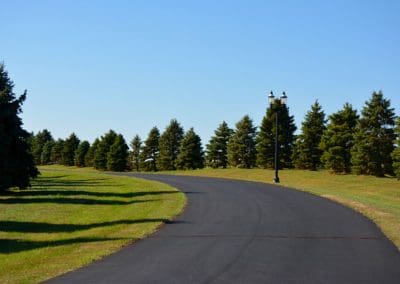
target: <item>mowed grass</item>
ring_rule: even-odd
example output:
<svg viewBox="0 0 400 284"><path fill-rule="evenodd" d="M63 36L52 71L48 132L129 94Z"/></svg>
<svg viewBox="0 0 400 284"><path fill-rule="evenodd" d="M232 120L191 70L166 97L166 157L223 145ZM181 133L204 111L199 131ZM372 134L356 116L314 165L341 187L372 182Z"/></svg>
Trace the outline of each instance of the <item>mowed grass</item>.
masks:
<svg viewBox="0 0 400 284"><path fill-rule="evenodd" d="M113 252L128 244L153 232L162 224L177 215L184 207L186 200L185 195L168 185L126 177L112 176L88 170L72 169L64 167L51 166L40 168L42 175L33 182L33 188L21 191L15 190L0 194L0 283L36 283L82 266Z"/></svg>
<svg viewBox="0 0 400 284"><path fill-rule="evenodd" d="M370 176L344 175L335 175L325 171L281 170L279 174L281 181L281 185L312 193L338 202L352 208L368 217L375 222L394 244L400 249L400 181L394 178L378 178ZM166 172L173 174L237 179L269 183L272 183L274 175L274 170L252 169L213 169L207 168L200 170L188 171Z"/></svg>

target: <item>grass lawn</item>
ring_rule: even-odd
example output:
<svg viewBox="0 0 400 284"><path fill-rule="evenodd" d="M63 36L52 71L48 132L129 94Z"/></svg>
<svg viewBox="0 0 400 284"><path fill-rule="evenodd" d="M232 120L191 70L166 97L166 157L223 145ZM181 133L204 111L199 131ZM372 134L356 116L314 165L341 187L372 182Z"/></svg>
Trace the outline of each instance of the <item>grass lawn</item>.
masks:
<svg viewBox="0 0 400 284"><path fill-rule="evenodd" d="M40 168L42 175L34 181L31 189L21 191L15 190L0 194L0 283L24 283L39 282L87 264L155 231L161 224L169 220L182 210L186 201L184 194L169 186L159 183L124 177L111 176L85 169L78 169L54 166Z"/></svg>
<svg viewBox="0 0 400 284"><path fill-rule="evenodd" d="M325 171L284 170L279 172L282 186L294 188L328 198L353 208L373 220L381 229L394 243L400 250L400 182L394 178L378 178L370 176L342 175L335 175ZM195 176L202 176L237 179L269 183L273 183L274 171L270 170L254 169L207 169L188 171L167 172L165 173Z"/></svg>

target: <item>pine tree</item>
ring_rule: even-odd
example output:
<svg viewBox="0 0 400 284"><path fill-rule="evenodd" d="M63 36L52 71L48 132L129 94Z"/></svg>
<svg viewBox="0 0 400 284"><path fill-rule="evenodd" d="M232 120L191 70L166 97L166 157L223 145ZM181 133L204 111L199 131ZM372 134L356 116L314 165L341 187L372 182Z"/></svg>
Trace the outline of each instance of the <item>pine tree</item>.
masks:
<svg viewBox="0 0 400 284"><path fill-rule="evenodd" d="M140 156L141 166L142 169L146 171L156 171L158 170L157 166L159 157L159 143L160 135L159 131L157 127L153 127L150 131L142 149Z"/></svg>
<svg viewBox="0 0 400 284"><path fill-rule="evenodd" d="M130 159L131 168L135 170L135 171L139 171L140 169L140 156L142 144L142 142L139 136L140 135L135 135L130 144L131 148Z"/></svg>
<svg viewBox="0 0 400 284"><path fill-rule="evenodd" d="M79 145L75 152L75 166L80 167L84 167L86 166L85 161L85 157L90 148L90 143L87 141L82 141Z"/></svg>
<svg viewBox="0 0 400 284"><path fill-rule="evenodd" d="M56 164L61 164L62 162L62 153L64 146L64 140L62 139L58 139L55 143L51 150L51 163Z"/></svg>
<svg viewBox="0 0 400 284"><path fill-rule="evenodd" d="M66 166L73 166L74 164L75 152L79 145L80 141L77 136L73 133L64 141L63 148L61 157L62 161L62 164Z"/></svg>
<svg viewBox="0 0 400 284"><path fill-rule="evenodd" d="M292 157L295 138L294 133L297 129L294 122L294 117L289 115L289 110L286 105L282 105L280 101L277 99L271 107L267 108L267 112L262 121L259 132L256 139L257 145L257 165L262 168L273 168L275 159L275 143L276 121L276 115L278 112L278 134L279 156L279 168L292 168Z"/></svg>
<svg viewBox="0 0 400 284"><path fill-rule="evenodd" d="M51 164L51 156L52 150L55 144L54 140L48 140L44 145L41 154L41 163L42 165L46 165Z"/></svg>
<svg viewBox="0 0 400 284"><path fill-rule="evenodd" d="M213 138L212 136L208 145L207 144L206 157L206 161L207 165L213 168L220 168L218 167L226 168L228 164L228 159L227 152L228 142L233 133L233 130L229 128L227 123L224 120L215 131Z"/></svg>
<svg viewBox="0 0 400 284"><path fill-rule="evenodd" d="M96 138L92 145L90 147L86 154L84 159L85 163L85 166L89 167L93 167L94 165L94 161L95 153L97 149L100 142L98 138Z"/></svg>
<svg viewBox="0 0 400 284"><path fill-rule="evenodd" d="M390 100L383 99L383 94L381 91L377 93L373 92L371 100L367 101L362 111L362 116L359 121L355 135L354 146L352 149L352 157L353 171L357 174L373 175L382 177L386 174L393 175L392 160L391 154L394 149L393 143L395 139L394 128L393 130L395 116L393 108L390 108Z"/></svg>
<svg viewBox="0 0 400 284"><path fill-rule="evenodd" d="M167 127L161 136L159 141L160 153L159 161L159 165L158 165L161 170L176 170L177 167L176 162L179 153L180 145L184 133L183 129L177 120L173 119Z"/></svg>
<svg viewBox="0 0 400 284"><path fill-rule="evenodd" d="M42 159L42 153L44 145L49 141L54 141L54 140L50 132L46 129L43 130L38 132L34 137L32 141L32 153L36 164L40 165L42 162L41 157Z"/></svg>
<svg viewBox="0 0 400 284"><path fill-rule="evenodd" d="M303 169L316 170L321 165L321 161L322 151L319 146L323 133L325 130L325 114L322 110L321 105L316 101L312 106L310 111L307 112L305 119L302 124L302 132L297 139L293 155L293 161L296 168Z"/></svg>
<svg viewBox="0 0 400 284"><path fill-rule="evenodd" d="M396 124L395 133L397 137L396 142L396 147L392 153L393 167L394 172L398 180L399 179L400 181L400 117L398 117L397 120Z"/></svg>
<svg viewBox="0 0 400 284"><path fill-rule="evenodd" d="M125 140L121 134L118 134L114 142L111 146L107 155L107 170L120 172L126 170L128 161L128 154L129 156L128 150L129 148L126 143Z"/></svg>
<svg viewBox="0 0 400 284"><path fill-rule="evenodd" d="M250 117L246 114L236 125L236 129L233 134L228 143L228 160L230 165L235 167L246 168L251 168L255 166L256 156L256 144L255 140L256 134L256 127L253 126L253 122Z"/></svg>
<svg viewBox="0 0 400 284"><path fill-rule="evenodd" d="M14 86L5 69L4 64L0 64L0 191L4 191L11 187L17 187L22 189L30 186L30 179L36 177L39 173L35 165L28 142L30 134L22 128L22 121L19 115L22 111L22 105L26 98L26 90L18 99L13 91Z"/></svg>
<svg viewBox="0 0 400 284"><path fill-rule="evenodd" d="M117 134L112 130L110 130L110 131L103 136L102 136L99 144L96 150L94 158L94 167L97 169L102 170L106 170L107 168L107 156L111 146L113 145L117 137Z"/></svg>
<svg viewBox="0 0 400 284"><path fill-rule="evenodd" d="M180 150L177 159L177 168L185 170L192 169L198 169L204 167L204 154L201 143L201 138L195 133L193 128L190 129L184 136L181 142Z"/></svg>
<svg viewBox="0 0 400 284"><path fill-rule="evenodd" d="M354 144L354 133L358 120L357 112L350 104L346 103L343 107L343 109L329 116L329 123L321 139L320 147L323 152L321 160L325 167L326 168L331 170L335 173L351 173L351 149Z"/></svg>

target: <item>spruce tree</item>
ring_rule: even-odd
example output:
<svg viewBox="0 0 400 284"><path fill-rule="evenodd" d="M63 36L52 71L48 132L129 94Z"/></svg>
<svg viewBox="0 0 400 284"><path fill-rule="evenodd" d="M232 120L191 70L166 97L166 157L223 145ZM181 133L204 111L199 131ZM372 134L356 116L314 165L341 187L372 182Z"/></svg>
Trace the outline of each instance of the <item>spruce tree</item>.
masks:
<svg viewBox="0 0 400 284"><path fill-rule="evenodd" d="M36 164L38 164L38 165L42 164L42 153L44 146L48 141L52 141L54 140L50 132L46 129L43 130L38 132L34 137L32 141L32 153Z"/></svg>
<svg viewBox="0 0 400 284"><path fill-rule="evenodd" d="M142 169L146 171L156 171L158 170L157 166L159 158L159 143L160 135L159 131L157 127L153 127L150 131L142 149L140 156L141 166Z"/></svg>
<svg viewBox="0 0 400 284"><path fill-rule="evenodd" d="M235 167L246 168L251 168L255 166L256 158L256 143L255 139L256 135L256 127L253 126L253 122L250 117L246 114L236 125L236 129L230 139L228 143L228 160L230 165Z"/></svg>
<svg viewBox="0 0 400 284"><path fill-rule="evenodd" d="M400 181L400 117L398 117L396 123L395 133L397 137L396 142L396 147L392 153L393 167L394 173L398 180L399 179Z"/></svg>
<svg viewBox="0 0 400 284"><path fill-rule="evenodd" d="M100 142L98 138L96 138L92 145L90 147L86 154L84 159L86 168L87 167L93 167L94 165L94 159L95 153L97 149Z"/></svg>
<svg viewBox="0 0 400 284"><path fill-rule="evenodd" d="M64 140L62 139L58 139L54 144L54 145L51 150L51 163L56 164L61 164L62 162L62 154L64 147Z"/></svg>
<svg viewBox="0 0 400 284"><path fill-rule="evenodd" d="M135 135L130 144L131 148L130 159L131 168L136 171L139 171L140 169L140 156L142 144L142 142L139 136L140 135Z"/></svg>
<svg viewBox="0 0 400 284"><path fill-rule="evenodd" d="M319 146L323 133L325 130L325 114L322 110L321 105L316 101L312 106L310 111L307 112L305 119L302 124L301 133L298 137L295 147L293 155L293 161L296 168L303 169L316 170L321 164L321 157L323 152Z"/></svg>
<svg viewBox="0 0 400 284"><path fill-rule="evenodd" d="M373 175L382 177L386 174L393 175L392 160L391 154L394 149L393 143L395 139L394 128L393 130L395 116L393 108L390 108L390 100L384 99L382 91L374 92L371 99L367 101L362 111L362 115L357 126L354 143L352 150L352 157L353 171L357 174Z"/></svg>
<svg viewBox="0 0 400 284"><path fill-rule="evenodd" d="M257 166L264 168L274 168L275 152L275 143L276 121L276 115L278 112L278 127L279 163L279 168L292 168L292 159L293 149L295 141L295 137L294 133L297 129L294 122L294 116L290 116L288 107L286 105L282 105L279 100L276 100L272 106L267 108L267 112L262 121L259 132L256 139L257 145Z"/></svg>
<svg viewBox="0 0 400 284"><path fill-rule="evenodd" d="M204 154L201 143L201 139L195 132L193 128L190 129L184 136L181 142L180 150L177 159L177 168L185 170L204 168Z"/></svg>
<svg viewBox="0 0 400 284"><path fill-rule="evenodd" d="M102 136L98 146L97 147L94 158L94 167L97 169L102 170L106 170L107 168L107 156L111 146L113 145L117 137L117 134L112 130L110 130L110 131L103 136Z"/></svg>
<svg viewBox="0 0 400 284"><path fill-rule="evenodd" d="M354 133L358 120L357 112L350 104L346 103L343 107L343 109L329 116L329 123L326 130L325 130L321 140L320 147L323 152L321 160L325 167L335 173L351 173L351 149L354 144Z"/></svg>
<svg viewBox="0 0 400 284"><path fill-rule="evenodd" d="M73 132L64 142L63 146L62 155L62 164L66 166L73 166L74 164L75 152L79 145L80 141L77 136Z"/></svg>
<svg viewBox="0 0 400 284"><path fill-rule="evenodd" d="M129 156L128 150L129 148L126 143L125 140L121 134L118 134L114 142L111 146L108 153L107 154L107 170L120 172L126 170L128 161L128 154Z"/></svg>
<svg viewBox="0 0 400 284"><path fill-rule="evenodd" d="M158 165L161 170L176 170L177 167L176 162L179 153L180 145L184 133L183 129L177 120L173 119L167 127L161 136L159 141L160 153L159 161L159 165Z"/></svg>
<svg viewBox="0 0 400 284"><path fill-rule="evenodd" d="M205 147L207 148L206 153L206 161L207 165L213 168L220 168L218 167L226 168L228 164L228 159L227 152L228 142L233 133L233 130L229 128L227 123L224 120L215 131L213 136L211 138L209 144Z"/></svg>
<svg viewBox="0 0 400 284"><path fill-rule="evenodd" d="M79 145L75 152L75 166L80 167L84 167L86 166L85 161L85 157L90 148L90 143L87 141L82 141Z"/></svg>
<svg viewBox="0 0 400 284"><path fill-rule="evenodd" d="M52 163L51 156L52 150L55 144L54 140L48 140L44 145L41 154L41 164L43 165L47 165Z"/></svg>
<svg viewBox="0 0 400 284"><path fill-rule="evenodd" d="M22 128L22 120L19 115L22 111L22 105L26 98L26 90L18 99L13 91L14 85L5 69L4 64L0 64L0 191L4 191L11 187L17 187L22 189L30 186L30 179L36 177L39 173L35 165L28 141L30 136L29 133Z"/></svg>

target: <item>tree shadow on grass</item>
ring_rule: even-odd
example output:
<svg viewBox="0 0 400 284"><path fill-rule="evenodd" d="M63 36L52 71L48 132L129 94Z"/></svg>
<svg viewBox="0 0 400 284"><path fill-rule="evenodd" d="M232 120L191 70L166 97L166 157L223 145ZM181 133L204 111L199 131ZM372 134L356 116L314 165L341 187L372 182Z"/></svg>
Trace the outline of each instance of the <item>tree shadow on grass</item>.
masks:
<svg viewBox="0 0 400 284"><path fill-rule="evenodd" d="M130 204L149 202L159 201L159 199L134 200L130 201L112 200L91 199L87 198L67 198L59 197L61 198L45 197L38 198L12 198L0 199L0 204L28 204L43 203L66 204L90 205L132 205Z"/></svg>
<svg viewBox="0 0 400 284"><path fill-rule="evenodd" d="M51 241L37 241L14 239L0 239L0 254L8 254L42 248L52 247L82 243L100 242L122 240L125 238L100 238L92 237L90 238L76 238L59 240Z"/></svg>
<svg viewBox="0 0 400 284"><path fill-rule="evenodd" d="M0 231L7 232L34 233L49 233L72 232L79 231L108 226L119 225L139 224L146 223L156 223L161 222L171 224L176 224L176 221L171 221L167 219L159 218L149 218L147 219L125 220L121 220L105 222L94 223L88 224L57 224L42 222L32 222L10 221L0 221Z"/></svg>

